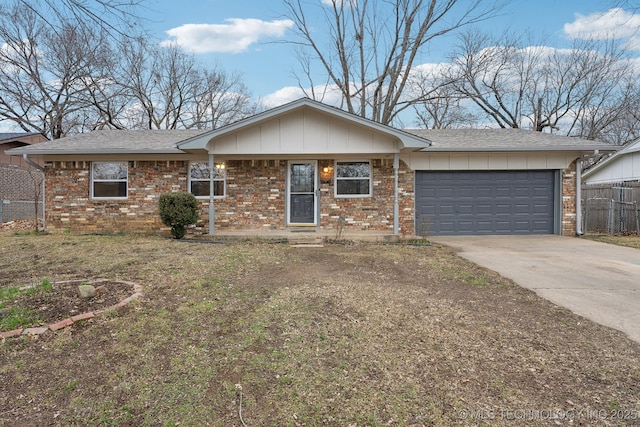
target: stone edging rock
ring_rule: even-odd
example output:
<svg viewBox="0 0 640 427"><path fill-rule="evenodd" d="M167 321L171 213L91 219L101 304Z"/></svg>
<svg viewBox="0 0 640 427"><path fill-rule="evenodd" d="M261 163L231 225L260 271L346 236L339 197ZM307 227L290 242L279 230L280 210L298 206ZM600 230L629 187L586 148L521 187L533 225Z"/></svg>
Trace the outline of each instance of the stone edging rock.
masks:
<svg viewBox="0 0 640 427"><path fill-rule="evenodd" d="M128 304L129 302L142 296L142 286L134 282L103 279L97 279L88 283L113 282L126 284L134 286L134 293L130 296L116 304L107 308L90 312L79 314L45 326L29 328L20 328L4 332L0 332L0 339L2 339L24 335L39 335L49 331L56 331L69 326L77 322L90 319L97 316L101 315L107 311L115 310ZM86 281L76 280L56 282L53 284L81 283Z"/></svg>

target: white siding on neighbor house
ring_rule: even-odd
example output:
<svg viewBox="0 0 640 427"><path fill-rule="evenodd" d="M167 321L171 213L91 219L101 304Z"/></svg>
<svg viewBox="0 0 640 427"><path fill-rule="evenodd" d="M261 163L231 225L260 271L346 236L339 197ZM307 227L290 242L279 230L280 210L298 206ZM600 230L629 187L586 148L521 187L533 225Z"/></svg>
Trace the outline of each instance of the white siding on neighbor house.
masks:
<svg viewBox="0 0 640 427"><path fill-rule="evenodd" d="M215 155L254 155L341 154L398 153L400 142L395 138L336 117L332 117L317 111L309 110L303 110L289 113L255 125L244 128L211 141L208 148Z"/></svg>
<svg viewBox="0 0 640 427"><path fill-rule="evenodd" d="M607 163L602 165L603 166L584 178L585 183L593 184L610 182L633 181L640 180L640 152L629 152L621 155Z"/></svg>
<svg viewBox="0 0 640 427"><path fill-rule="evenodd" d="M524 152L502 153L422 153L401 154L400 158L413 170L519 170L534 169L538 170L551 169L566 169L581 153L567 153L563 152L539 153Z"/></svg>

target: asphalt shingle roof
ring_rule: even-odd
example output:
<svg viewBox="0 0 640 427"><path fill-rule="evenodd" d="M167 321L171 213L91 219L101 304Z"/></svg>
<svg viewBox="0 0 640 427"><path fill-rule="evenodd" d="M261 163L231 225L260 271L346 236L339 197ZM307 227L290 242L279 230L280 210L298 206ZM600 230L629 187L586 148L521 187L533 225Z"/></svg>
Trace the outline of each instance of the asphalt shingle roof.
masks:
<svg viewBox="0 0 640 427"><path fill-rule="evenodd" d="M161 154L184 153L176 147L178 143L206 132L206 128L197 130L98 130L88 133L79 134L35 145L9 150L9 154L122 154Z"/></svg>
<svg viewBox="0 0 640 427"><path fill-rule="evenodd" d="M430 152L441 151L445 152L456 151L541 151L586 150L614 150L619 147L599 141L593 141L577 138L519 129L405 129L405 131L431 141L431 146L421 151Z"/></svg>
<svg viewBox="0 0 640 427"><path fill-rule="evenodd" d="M7 141L11 141L17 139L28 137L34 135L38 135L38 133L36 132L28 133L22 132L16 133L18 132L14 132L12 133L0 133L0 143Z"/></svg>
<svg viewBox="0 0 640 427"><path fill-rule="evenodd" d="M425 140L425 148L416 145L415 149L425 152L479 152L548 151L589 151L593 150L614 151L620 147L601 142L518 129L409 129L402 131ZM59 154L177 154L185 152L178 148L179 143L209 132L209 130L99 130L88 133L78 134L65 138L8 150L8 154L23 154L36 155Z"/></svg>

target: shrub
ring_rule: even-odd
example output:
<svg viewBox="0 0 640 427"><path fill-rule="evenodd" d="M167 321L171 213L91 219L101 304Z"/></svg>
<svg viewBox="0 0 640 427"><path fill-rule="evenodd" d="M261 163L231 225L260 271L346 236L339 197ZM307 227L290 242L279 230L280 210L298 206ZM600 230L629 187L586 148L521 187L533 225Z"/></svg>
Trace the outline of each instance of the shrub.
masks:
<svg viewBox="0 0 640 427"><path fill-rule="evenodd" d="M176 192L174 193L164 193L160 195L159 202L159 211L162 222L167 226L171 227L171 233L174 238L179 239L183 238L186 233L186 226L195 224L198 218L198 204L194 195L187 192Z"/></svg>

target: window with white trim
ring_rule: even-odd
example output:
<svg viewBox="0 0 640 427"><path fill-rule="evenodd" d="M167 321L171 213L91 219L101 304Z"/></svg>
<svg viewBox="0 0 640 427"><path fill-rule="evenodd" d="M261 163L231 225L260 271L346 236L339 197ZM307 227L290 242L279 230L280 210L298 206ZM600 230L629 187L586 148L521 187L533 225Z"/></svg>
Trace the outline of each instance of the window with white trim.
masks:
<svg viewBox="0 0 640 427"><path fill-rule="evenodd" d="M191 162L189 168L189 191L197 198L208 198L210 193L210 171L208 162ZM216 164L213 170L214 198L222 198L225 196L226 184L226 171L223 164Z"/></svg>
<svg viewBox="0 0 640 427"><path fill-rule="evenodd" d="M372 195L371 165L371 161L336 161L335 172L335 195L339 197L367 197Z"/></svg>
<svg viewBox="0 0 640 427"><path fill-rule="evenodd" d="M128 162L93 162L91 165L91 195L92 199L126 199L128 196Z"/></svg>

